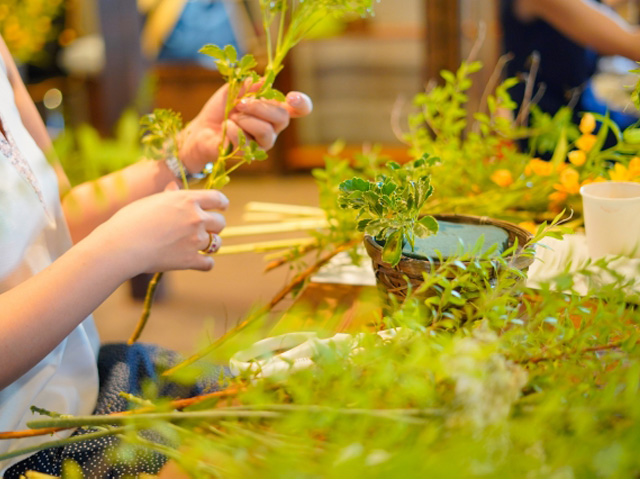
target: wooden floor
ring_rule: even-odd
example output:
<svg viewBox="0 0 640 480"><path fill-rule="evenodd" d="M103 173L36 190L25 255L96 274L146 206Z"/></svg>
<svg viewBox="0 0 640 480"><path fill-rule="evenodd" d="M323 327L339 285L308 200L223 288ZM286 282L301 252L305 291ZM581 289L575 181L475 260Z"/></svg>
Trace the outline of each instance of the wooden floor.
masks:
<svg viewBox="0 0 640 480"><path fill-rule="evenodd" d="M209 272L184 271L167 273L164 280L166 294L162 300L155 303L147 326L139 341L159 344L189 355L208 338L219 336L228 328L236 324L254 305L267 301L283 287L289 275L288 267L284 267L268 273L263 273L265 262L263 254L248 253L217 257L214 269ZM236 175L224 191L231 203L226 216L228 226L241 224L244 205L250 201L278 202L314 206L318 204L317 191L312 177L309 173L292 176L246 176ZM142 310L142 303L132 299L129 283L122 285L96 312L94 316L103 342L125 342L133 331ZM290 238L292 234L280 234L261 238L247 237L247 241L266 240ZM239 243L239 239L234 239L233 243Z"/></svg>

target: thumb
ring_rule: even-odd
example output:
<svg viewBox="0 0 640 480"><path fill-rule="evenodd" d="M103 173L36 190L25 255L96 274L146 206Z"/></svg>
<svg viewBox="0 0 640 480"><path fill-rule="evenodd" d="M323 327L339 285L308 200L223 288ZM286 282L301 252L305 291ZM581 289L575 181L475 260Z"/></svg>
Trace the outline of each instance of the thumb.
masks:
<svg viewBox="0 0 640 480"><path fill-rule="evenodd" d="M165 191L175 191L180 190L179 186L178 186L177 182L173 181L169 182L171 183L168 183L164 190Z"/></svg>

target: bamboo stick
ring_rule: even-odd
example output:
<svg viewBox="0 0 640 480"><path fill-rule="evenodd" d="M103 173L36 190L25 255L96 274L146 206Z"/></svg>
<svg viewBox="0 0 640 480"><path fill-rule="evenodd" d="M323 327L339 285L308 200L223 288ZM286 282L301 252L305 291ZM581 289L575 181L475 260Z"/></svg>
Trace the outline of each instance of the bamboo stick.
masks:
<svg viewBox="0 0 640 480"><path fill-rule="evenodd" d="M297 238L293 239L289 239L272 241L259 242L242 244L226 246L222 246L215 256L223 255L253 252L264 252L272 250L281 250L285 248L297 246L306 246L315 243L315 238Z"/></svg>
<svg viewBox="0 0 640 480"><path fill-rule="evenodd" d="M313 216L325 217L325 212L323 209L316 207L304 206L278 203L262 202L248 202L245 207L245 211L250 212L260 212L281 213L290 215Z"/></svg>
<svg viewBox="0 0 640 480"><path fill-rule="evenodd" d="M245 212L242 216L243 222L250 223L282 222L286 221L291 219L291 217L283 214L278 213L256 212Z"/></svg>
<svg viewBox="0 0 640 480"><path fill-rule="evenodd" d="M314 230L320 228L326 228L328 225L327 219L322 218L316 219L306 219L275 223L269 223L252 225L230 226L225 228L221 236L224 238L230 238L242 236L256 235L272 233L279 233L304 230Z"/></svg>

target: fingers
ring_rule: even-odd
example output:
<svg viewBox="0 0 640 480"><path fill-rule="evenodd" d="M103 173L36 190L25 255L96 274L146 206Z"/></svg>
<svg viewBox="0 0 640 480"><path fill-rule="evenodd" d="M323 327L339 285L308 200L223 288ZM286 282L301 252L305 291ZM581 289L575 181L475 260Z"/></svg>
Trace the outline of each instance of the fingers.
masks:
<svg viewBox="0 0 640 480"><path fill-rule="evenodd" d="M237 142L237 127L243 130L246 135L257 142L260 147L266 150L272 148L276 140L278 132L273 124L255 116L241 114L237 114L232 117L231 123L235 123L236 128L229 130L230 135L234 129L236 134L231 137L233 143ZM284 128L282 126L280 130Z"/></svg>
<svg viewBox="0 0 640 480"><path fill-rule="evenodd" d="M205 231L213 233L220 233L224 229L226 225L226 221L224 216L216 212L203 212L203 224Z"/></svg>
<svg viewBox="0 0 640 480"><path fill-rule="evenodd" d="M228 208L229 202L228 198L222 193L216 190L188 190L182 192L194 199L203 210L225 210Z"/></svg>
<svg viewBox="0 0 640 480"><path fill-rule="evenodd" d="M282 132L289 124L289 114L286 108L279 102L252 99L248 98L244 98L237 104L236 108L242 115L232 115L231 117L236 123L238 118L253 116L271 125L276 134Z"/></svg>
<svg viewBox="0 0 640 480"><path fill-rule="evenodd" d="M197 258L194 259L193 264L189 268L194 270L205 271L209 271L213 268L214 264L214 259L210 256L199 254L198 253Z"/></svg>

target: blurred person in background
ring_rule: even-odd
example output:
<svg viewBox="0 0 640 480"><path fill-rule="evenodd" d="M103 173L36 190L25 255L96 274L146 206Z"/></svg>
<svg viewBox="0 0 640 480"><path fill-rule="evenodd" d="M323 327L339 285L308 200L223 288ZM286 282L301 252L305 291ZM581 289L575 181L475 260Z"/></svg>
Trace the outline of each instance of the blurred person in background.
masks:
<svg viewBox="0 0 640 480"><path fill-rule="evenodd" d="M216 68L209 58L199 53L199 49L205 44L226 45L233 45L241 56L251 49L252 36L248 16L241 2L234 0L138 0L138 8L146 16L141 36L142 49L147 58L159 61L180 61L193 60L208 68Z"/></svg>
<svg viewBox="0 0 640 480"><path fill-rule="evenodd" d="M512 97L521 108L532 100L543 112L553 115L563 106L571 106L576 115L582 111L597 111L604 114L608 106L594 95L590 82L597 69L599 55L618 55L634 61L640 61L640 27L627 22L610 7L621 0L500 0L500 9L504 52L512 54L512 59L507 63L506 74L510 77L531 75L529 92L524 81L509 90ZM617 120L624 122L633 122L635 118L622 115ZM534 55L540 62L535 66Z"/></svg>

